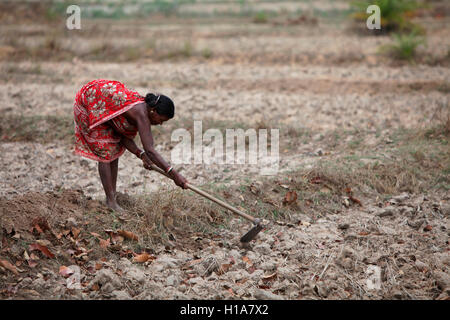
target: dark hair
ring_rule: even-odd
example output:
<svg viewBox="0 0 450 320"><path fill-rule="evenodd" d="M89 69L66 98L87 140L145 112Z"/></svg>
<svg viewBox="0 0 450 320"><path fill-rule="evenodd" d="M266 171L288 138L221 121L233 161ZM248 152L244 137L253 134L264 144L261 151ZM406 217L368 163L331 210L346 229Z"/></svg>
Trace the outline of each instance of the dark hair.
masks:
<svg viewBox="0 0 450 320"><path fill-rule="evenodd" d="M174 109L175 109L173 101L171 99L164 95L157 95L150 93L148 93L145 98L145 101L147 105L151 108L155 108L156 112L160 115L162 115L166 116L170 119L174 117Z"/></svg>

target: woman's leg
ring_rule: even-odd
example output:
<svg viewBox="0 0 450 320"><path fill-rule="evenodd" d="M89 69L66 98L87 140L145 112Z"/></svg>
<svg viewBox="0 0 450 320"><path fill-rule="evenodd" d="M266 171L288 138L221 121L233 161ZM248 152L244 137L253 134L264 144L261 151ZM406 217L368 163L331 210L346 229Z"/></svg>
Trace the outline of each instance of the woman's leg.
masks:
<svg viewBox="0 0 450 320"><path fill-rule="evenodd" d="M112 164L108 163L99 162L98 167L98 169L101 181L105 192L106 198L106 203L109 208L116 210L121 210L120 206L117 203L115 198L115 194L113 180L113 175L111 165Z"/></svg>
<svg viewBox="0 0 450 320"><path fill-rule="evenodd" d="M114 196L114 198L116 198L117 192L116 187L117 183L118 167L119 158L117 158L117 159L111 162L110 165L111 167L112 181Z"/></svg>

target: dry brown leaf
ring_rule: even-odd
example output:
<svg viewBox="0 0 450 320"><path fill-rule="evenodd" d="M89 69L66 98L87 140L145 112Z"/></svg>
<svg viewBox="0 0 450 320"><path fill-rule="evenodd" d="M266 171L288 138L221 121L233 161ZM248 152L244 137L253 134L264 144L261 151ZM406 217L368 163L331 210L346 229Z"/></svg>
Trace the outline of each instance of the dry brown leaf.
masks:
<svg viewBox="0 0 450 320"><path fill-rule="evenodd" d="M61 266L59 269L59 274L65 278L66 278L73 274L75 272L69 268L65 266Z"/></svg>
<svg viewBox="0 0 450 320"><path fill-rule="evenodd" d="M91 290L94 291L99 291L100 288L98 284L96 283L92 285Z"/></svg>
<svg viewBox="0 0 450 320"><path fill-rule="evenodd" d="M31 260L39 260L39 258L36 254L32 253L30 255Z"/></svg>
<svg viewBox="0 0 450 320"><path fill-rule="evenodd" d="M29 249L30 251L37 250L41 251L46 257L51 258L55 258L54 254L50 252L50 250L45 246L38 243L37 243L29 245Z"/></svg>
<svg viewBox="0 0 450 320"><path fill-rule="evenodd" d="M247 264L252 265L252 263L250 259L246 256L243 256L242 260Z"/></svg>
<svg viewBox="0 0 450 320"><path fill-rule="evenodd" d="M99 270L103 268L103 264L99 263L96 263L95 266L95 270Z"/></svg>
<svg viewBox="0 0 450 320"><path fill-rule="evenodd" d="M152 256L147 253L141 253L143 254L136 255L133 259L134 262L140 263L144 263L148 261L151 257Z"/></svg>
<svg viewBox="0 0 450 320"><path fill-rule="evenodd" d="M322 183L322 179L319 177L317 176L315 177L311 179L310 178L310 183L315 184L320 184Z"/></svg>
<svg viewBox="0 0 450 320"><path fill-rule="evenodd" d="M131 240L138 241L138 236L131 232L123 230L118 230L117 233L127 239Z"/></svg>
<svg viewBox="0 0 450 320"><path fill-rule="evenodd" d="M276 207L279 207L278 203L274 200L270 198L264 198L263 201L264 202L272 205Z"/></svg>
<svg viewBox="0 0 450 320"><path fill-rule="evenodd" d="M124 241L124 237L117 234L117 233L114 233L110 234L112 242L112 243L116 244L120 244Z"/></svg>
<svg viewBox="0 0 450 320"><path fill-rule="evenodd" d="M219 275L222 275L227 272L228 272L228 271L231 267L232 264L222 264L218 270L215 272Z"/></svg>
<svg viewBox="0 0 450 320"><path fill-rule="evenodd" d="M39 240L34 241L38 244L42 246L46 246L47 247L51 246L51 242L49 240L41 239L37 239Z"/></svg>
<svg viewBox="0 0 450 320"><path fill-rule="evenodd" d="M249 188L252 193L256 195L260 192L259 188L255 186L256 185L252 183L249 187Z"/></svg>
<svg viewBox="0 0 450 320"><path fill-rule="evenodd" d="M38 233L43 233L43 230L38 226L40 225L32 225L34 226L30 229L31 233L33 233L35 229Z"/></svg>
<svg viewBox="0 0 450 320"><path fill-rule="evenodd" d="M431 231L432 230L432 226L430 225L426 225L428 226L425 226L423 230L426 231Z"/></svg>
<svg viewBox="0 0 450 320"><path fill-rule="evenodd" d="M32 222L33 227L40 233L42 233L46 231L50 231L50 227L47 221L44 217L36 217Z"/></svg>
<svg viewBox="0 0 450 320"><path fill-rule="evenodd" d="M270 289L270 286L268 285L261 285L257 286L261 289L267 290L265 289Z"/></svg>
<svg viewBox="0 0 450 320"><path fill-rule="evenodd" d="M110 244L110 238L109 238L106 240L99 238L97 239L99 239L100 247L103 247L101 248L106 249Z"/></svg>
<svg viewBox="0 0 450 320"><path fill-rule="evenodd" d="M276 271L275 273L268 275L263 276L262 279L264 281L271 281L275 279L277 275Z"/></svg>
<svg viewBox="0 0 450 320"><path fill-rule="evenodd" d="M30 268L35 268L37 265L38 264L36 260L30 259L28 260L27 261Z"/></svg>
<svg viewBox="0 0 450 320"><path fill-rule="evenodd" d="M319 191L322 193L330 193L332 190L327 186L323 186L325 187L322 187Z"/></svg>
<svg viewBox="0 0 450 320"><path fill-rule="evenodd" d="M23 255L25 260L29 260L30 258L30 257L27 252L28 251L24 250L24 254Z"/></svg>
<svg viewBox="0 0 450 320"><path fill-rule="evenodd" d="M6 237L4 236L3 235L2 242L2 251L6 249L7 247L8 249L9 244L8 246L8 241Z"/></svg>
<svg viewBox="0 0 450 320"><path fill-rule="evenodd" d="M19 274L16 268L16 267L6 260L1 260L0 258L0 266L1 266L17 275Z"/></svg>
<svg viewBox="0 0 450 320"><path fill-rule="evenodd" d="M81 229L78 229L74 227L72 227L71 230L72 234L74 239L77 239L81 231Z"/></svg>
<svg viewBox="0 0 450 320"><path fill-rule="evenodd" d="M201 258L199 259L192 260L186 263L182 268L184 270L191 268L195 265L202 262L204 260Z"/></svg>
<svg viewBox="0 0 450 320"><path fill-rule="evenodd" d="M90 232L91 235L98 238L101 236L99 234L94 232Z"/></svg>
<svg viewBox="0 0 450 320"><path fill-rule="evenodd" d="M362 206L362 204L360 200L356 198L351 195L350 194L349 199L356 203L360 206Z"/></svg>
<svg viewBox="0 0 450 320"><path fill-rule="evenodd" d="M283 200L283 203L286 204L290 204L294 203L297 199L297 193L294 191L291 191L287 192Z"/></svg>

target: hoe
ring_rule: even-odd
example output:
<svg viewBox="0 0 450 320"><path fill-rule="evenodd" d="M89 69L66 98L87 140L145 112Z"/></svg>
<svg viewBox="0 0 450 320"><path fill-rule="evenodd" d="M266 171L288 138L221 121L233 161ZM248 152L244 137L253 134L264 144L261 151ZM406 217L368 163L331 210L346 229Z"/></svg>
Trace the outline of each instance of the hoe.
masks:
<svg viewBox="0 0 450 320"><path fill-rule="evenodd" d="M195 187L187 183L187 188L212 201L240 216L252 222L254 225L246 234L241 237L240 242L247 243L254 239L260 231L264 229L264 226L261 225L261 219L253 217L245 213L222 201ZM155 165L151 164L150 169L158 172L170 178L171 177L161 169Z"/></svg>

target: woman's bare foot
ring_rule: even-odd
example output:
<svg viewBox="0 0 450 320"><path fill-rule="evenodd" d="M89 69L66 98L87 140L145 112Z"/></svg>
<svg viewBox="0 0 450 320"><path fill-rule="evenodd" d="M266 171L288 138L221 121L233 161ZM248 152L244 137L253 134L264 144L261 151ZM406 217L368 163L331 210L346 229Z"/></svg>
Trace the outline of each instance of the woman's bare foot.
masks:
<svg viewBox="0 0 450 320"><path fill-rule="evenodd" d="M118 204L115 199L113 200L106 199L106 205L111 209L118 212L124 212L124 209L118 205Z"/></svg>

